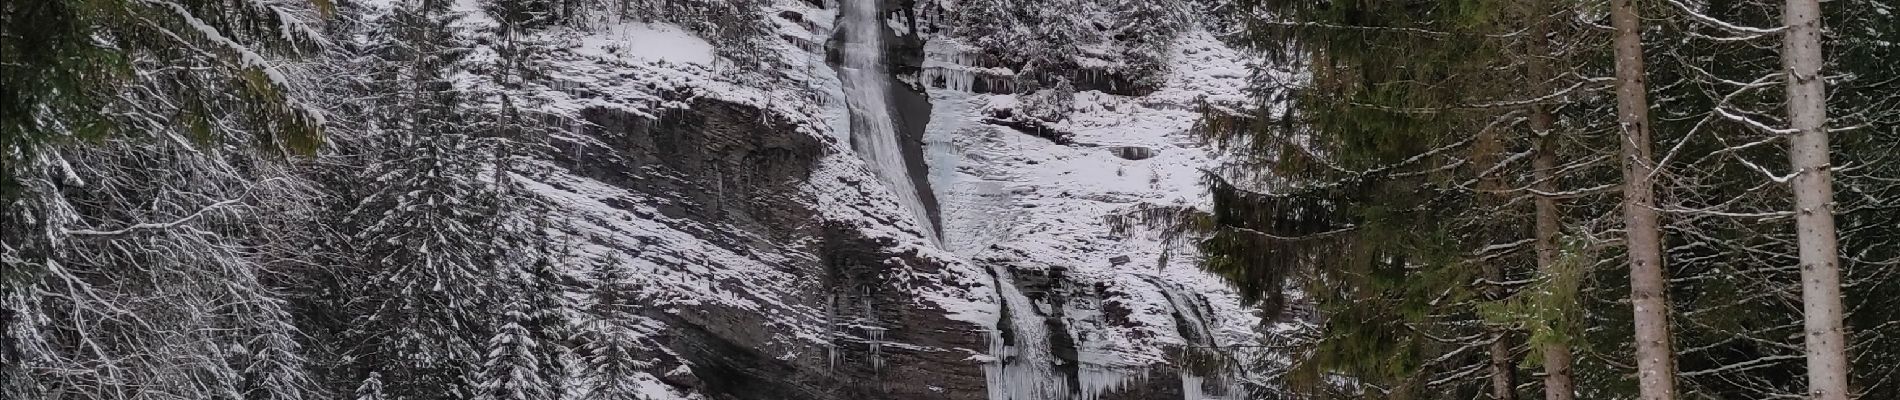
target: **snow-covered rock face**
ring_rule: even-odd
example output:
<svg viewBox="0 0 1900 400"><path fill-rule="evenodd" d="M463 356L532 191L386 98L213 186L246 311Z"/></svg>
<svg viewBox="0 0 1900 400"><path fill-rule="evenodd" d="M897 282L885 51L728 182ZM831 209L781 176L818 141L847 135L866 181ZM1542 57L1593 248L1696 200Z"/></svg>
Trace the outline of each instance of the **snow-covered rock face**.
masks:
<svg viewBox="0 0 1900 400"><path fill-rule="evenodd" d="M1235 398L1232 372L1180 369L1176 350L1250 344L1259 321L1221 281L1196 269L1196 253L1145 235L1117 236L1104 219L1144 204L1204 206L1197 176L1209 157L1188 134L1197 97L1239 98L1244 59L1202 32L1177 39L1165 85L1137 97L1084 89L1073 94L1065 120L1023 120L1023 94L972 89L980 78L955 72L974 68L1005 75L1007 67L962 65L967 59L933 57L925 49L961 46L946 38L921 37L904 13L880 12L877 18L842 18L838 9L785 0L764 10L777 32L765 54L781 70L745 73L686 31L660 23L630 23L587 34L558 61L551 110L583 122L557 140L551 170L530 186L565 209L561 216L585 242L582 253L618 255L648 304L641 324L652 363L645 389L656 399L956 399ZM890 79L887 124L903 161L867 157L860 142L867 114L846 70L865 67L835 56L841 33L866 20L880 22ZM901 166L915 188L893 184L892 166Z"/></svg>
<svg viewBox="0 0 1900 400"><path fill-rule="evenodd" d="M981 78L957 75L956 59L933 59L943 78L930 90L934 108L926 149L931 155L931 182L942 204L945 248L994 272L1003 293L1020 292L1025 298L1000 303L1015 329L992 370L991 399L1019 399L1116 397L1118 393L1143 393L1137 398L1207 398L1233 395L1232 376L1211 379L1176 369L1170 349L1252 343L1258 318L1241 306L1228 286L1197 269L1193 249L1167 245L1151 237L1124 237L1113 234L1103 220L1143 204L1203 207L1203 194L1196 181L1209 158L1187 131L1198 116L1191 110L1198 96L1239 98L1244 59L1203 33L1194 33L1175 42L1173 71L1162 88L1146 96L1118 96L1090 90L1076 93L1067 119L1040 122L1039 129L1064 132L1062 141L990 117L1002 113L1021 115L1019 94L974 94L967 82ZM1042 365L1054 365L1053 376L1076 383L1053 390L1022 378L1038 376Z"/></svg>

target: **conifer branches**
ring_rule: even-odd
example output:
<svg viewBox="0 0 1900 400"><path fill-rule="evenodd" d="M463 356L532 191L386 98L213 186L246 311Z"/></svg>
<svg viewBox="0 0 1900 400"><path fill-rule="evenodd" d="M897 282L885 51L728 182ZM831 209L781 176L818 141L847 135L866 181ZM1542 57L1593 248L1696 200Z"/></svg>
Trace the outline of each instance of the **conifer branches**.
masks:
<svg viewBox="0 0 1900 400"><path fill-rule="evenodd" d="M1846 325L1884 326L1893 315L1855 306L1892 289L1876 271L1893 257L1865 222L1890 220L1891 210L1865 194L1887 191L1895 172L1874 165L1818 160L1835 157L1885 159L1884 144L1836 141L1891 136L1892 96L1873 94L1893 84L1895 70L1871 61L1871 49L1892 49L1891 15L1875 2L1845 2L1837 5L1679 2L1644 8L1626 0L1584 5L1559 2L1336 2L1264 1L1243 3L1243 34L1235 36L1289 70L1258 73L1254 104L1206 106L1201 132L1233 161L1214 180L1215 215L1249 215L1238 208L1286 214L1278 199L1312 196L1329 199L1325 210L1351 219L1350 246L1383 250L1381 260L1406 259L1400 285L1384 287L1342 279L1366 274L1346 264L1279 255L1247 259L1281 265L1250 267L1299 277L1301 289L1322 304L1319 347L1366 332L1339 319L1393 318L1414 327L1434 326L1431 319L1407 318L1397 307L1422 300L1445 318L1473 311L1502 338L1517 330L1531 337L1532 348L1492 345L1490 366L1475 366L1472 346L1390 348L1432 353L1431 376L1410 376L1363 368L1394 363L1385 353L1346 357L1307 376L1353 380L1349 387L1391 399L1422 394L1416 385L1454 387L1452 397L1468 397L1481 389L1454 383L1483 375L1505 376L1498 353L1543 360L1548 399L1632 395L1618 388L1640 388L1643 398L1713 397L1838 396L1841 380L1892 373L1861 360L1808 370L1836 383L1805 385L1782 371L1798 370L1799 361L1852 359L1815 351L1796 316L1807 307L1807 330L1825 333L1829 301L1844 299ZM1882 340L1880 346L1849 345L1847 352L1864 358L1893 349L1886 337L1846 328L1852 340ZM1210 260L1239 259L1238 251L1306 251L1255 245L1212 248ZM1262 188L1273 196L1231 202L1221 185ZM1854 33L1793 41L1822 21ZM1829 295L1826 272L1838 252L1843 290ZM1249 221L1210 218L1206 233L1237 229ZM1474 337L1474 331L1417 331L1439 339ZM1467 268L1486 275L1466 285L1431 286L1440 279L1473 279ZM1860 123L1817 123L1815 115L1846 115ZM1493 378L1489 398L1510 398L1505 383ZM1632 262L1628 276L1608 265ZM1407 286L1447 291L1387 291ZM1615 97L1599 90L1614 81ZM1620 374L1636 369L1639 383ZM1627 201L1618 212L1611 195Z"/></svg>

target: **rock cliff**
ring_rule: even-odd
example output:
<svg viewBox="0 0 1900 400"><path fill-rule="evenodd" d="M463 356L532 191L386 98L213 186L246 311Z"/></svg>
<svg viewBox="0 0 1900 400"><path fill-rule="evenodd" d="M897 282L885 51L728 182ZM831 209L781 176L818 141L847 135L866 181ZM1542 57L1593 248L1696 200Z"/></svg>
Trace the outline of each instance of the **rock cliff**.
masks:
<svg viewBox="0 0 1900 400"><path fill-rule="evenodd" d="M948 34L950 21L928 19L930 4L877 2L889 84L889 119L928 220L922 223L858 146L865 112L849 107L839 57L840 4L779 1L764 10L777 35L763 51L764 69L743 69L709 43L669 24L628 22L594 32L560 55L553 76L562 88L551 108L579 122L561 136L532 188L558 205L586 253L616 260L636 279L650 366L645 390L656 398L757 399L1095 399L1237 398L1241 371L1229 368L1184 368L1181 355L1192 350L1234 356L1255 338L1259 320L1222 282L1196 269L1193 249L1142 235L1120 236L1107 229L1106 218L1142 205L1202 206L1196 178L1209 157L1188 134L1200 97L1238 97L1246 59L1198 29L1174 35L1160 76L1133 77L1080 70L1068 89L1017 92L1002 85L975 86L1021 66L967 55L985 52ZM1053 96L1066 108L1059 118L1035 118L1027 103ZM669 51L628 47L628 36L673 35ZM1114 80L1157 82L1152 88L1126 89ZM1053 141L1025 124L1065 137Z"/></svg>

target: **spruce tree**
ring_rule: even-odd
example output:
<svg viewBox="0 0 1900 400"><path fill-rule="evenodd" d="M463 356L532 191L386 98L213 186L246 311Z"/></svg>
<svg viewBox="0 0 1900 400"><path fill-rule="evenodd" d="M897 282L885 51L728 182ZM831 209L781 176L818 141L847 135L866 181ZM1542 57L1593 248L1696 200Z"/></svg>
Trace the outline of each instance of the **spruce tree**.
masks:
<svg viewBox="0 0 1900 400"><path fill-rule="evenodd" d="M1786 82L1788 118L1793 133L1789 144L1798 242L1805 321L1805 348L1808 370L1808 394L1816 400L1846 400L1850 395L1846 334L1843 319L1838 233L1836 229L1830 142L1826 126L1828 110L1822 66L1821 9L1818 0L1788 0L1783 9L1785 31L1782 53Z"/></svg>
<svg viewBox="0 0 1900 400"><path fill-rule="evenodd" d="M1547 109L1604 86L1597 81L1546 71L1534 81L1524 69L1497 67L1568 56L1548 46L1538 51L1523 33L1545 23L1548 34L1583 30L1564 23L1561 14L1511 2L1414 1L1374 3L1240 2L1246 28L1237 40L1289 69L1258 73L1252 105L1209 104L1201 129L1233 161L1206 179L1215 196L1213 214L1188 219L1208 236L1202 242L1207 267L1274 307L1288 277L1317 304L1323 322L1293 375L1293 386L1313 394L1375 393L1383 398L1458 397L1518 398L1526 338L1549 344L1550 328L1523 333L1527 326L1544 326L1547 306L1576 309L1552 298L1534 300L1518 293L1527 283L1547 281L1535 262L1534 198L1563 195L1550 187L1531 188L1537 166L1527 165L1538 147L1531 135L1548 133L1556 117ZM1520 124L1534 117L1547 123L1528 135ZM1581 161L1562 168L1583 171L1595 167Z"/></svg>
<svg viewBox="0 0 1900 400"><path fill-rule="evenodd" d="M311 26L326 3L243 1L83 1L51 0L0 4L0 164L0 288L0 398L111 398L144 394L196 398L237 395L261 398L306 398L318 394L306 374L299 337L267 275L280 273L268 251L271 240L282 237L259 227L300 225L301 180L284 170L281 156L313 152L321 138L322 113L304 98L299 77L274 67L279 63L318 50L324 38Z"/></svg>
<svg viewBox="0 0 1900 400"><path fill-rule="evenodd" d="M502 324L487 342L487 353L481 380L482 400L531 400L553 398L548 390L549 386L543 375L539 340L523 325L531 322L526 302L517 299L508 302L501 318Z"/></svg>
<svg viewBox="0 0 1900 400"><path fill-rule="evenodd" d="M495 281L501 270L493 253L496 198L492 185L481 178L492 165L491 153L471 117L467 96L451 77L467 67L463 58L469 47L453 26L460 17L453 14L447 1L423 0L400 5L381 18L367 45L368 90L389 94L366 110L361 163L350 182L371 188L348 209L345 222L355 232L348 247L362 260L351 287L359 290L348 307L356 317L346 338L354 345L358 372L400 364L401 370L383 370L384 393L397 398L468 399L478 396L475 380L482 364L481 350L493 328Z"/></svg>
<svg viewBox="0 0 1900 400"><path fill-rule="evenodd" d="M381 374L378 372L370 372L360 383L353 393L352 399L357 400L385 400L389 398L383 392L383 384L381 381Z"/></svg>
<svg viewBox="0 0 1900 400"><path fill-rule="evenodd" d="M1319 304L1322 324L1315 333L1313 356L1292 382L1352 382L1335 393L1387 397L1469 398L1477 385L1421 393L1409 373L1482 375L1469 346L1431 348L1377 334L1430 325L1395 306L1412 302L1443 318L1470 306L1490 326L1522 329L1532 345L1524 356L1546 364L1546 398L1668 397L1755 398L1804 395L1800 301L1793 199L1783 171L1835 169L1835 202L1852 380L1882 379L1895 371L1882 357L1895 352L1891 335L1868 333L1892 322L1891 304L1891 253L1893 209L1874 197L1893 191L1890 152L1895 107L1891 64L1872 61L1893 50L1893 15L1877 2L1846 2L1821 8L1822 18L1841 35L1822 42L1841 55L1822 58L1829 89L1828 115L1852 119L1815 129L1851 132L1831 134L1828 150L1838 161L1796 170L1788 159L1780 87L1782 10L1753 3L1664 3L1642 8L1644 34L1636 36L1629 2L1619 2L1617 19L1594 8L1562 3L1509 5L1511 20L1485 29L1435 23L1434 10L1483 10L1486 2L1388 3L1243 2L1242 7L1272 7L1236 38L1306 76L1262 72L1255 105L1209 104L1205 129L1236 163L1207 180L1214 189L1214 213L1161 213L1206 236L1207 266L1272 306L1284 279L1290 278ZM1381 260L1488 250L1506 271L1503 299L1483 282L1497 282L1493 269L1475 286L1433 282L1459 270L1428 261L1397 261L1402 269L1351 269L1359 249L1380 249ZM1505 42L1498 53L1471 51L1458 56L1522 71L1522 77L1488 71L1429 76L1442 49ZM1528 141L1449 121L1520 110ZM1610 237L1625 225L1616 197L1646 199L1623 209L1652 215L1654 232L1638 242ZM1623 82L1655 82L1621 97L1654 102L1619 110L1603 90L1620 65ZM1369 110L1421 115L1454 129L1433 130L1426 124L1399 125ZM1447 225L1489 232L1494 236L1448 233L1445 241L1407 234ZM1467 330L1434 332L1420 343L1462 341ZM1460 84L1486 79L1521 87L1515 91ZM1575 22L1608 25L1615 19L1622 39ZM1640 258L1639 280L1620 267L1628 255ZM1536 250L1534 261L1516 258L1519 240ZM1643 359L1644 382L1632 381L1632 358ZM1628 300L1631 287L1641 287L1643 306L1633 310ZM1445 361L1421 368L1395 361L1408 359ZM1384 69L1394 64L1412 75L1392 79ZM1619 147L1631 143L1634 157L1601 151ZM1444 138L1474 137L1469 143L1446 147ZM1654 329L1636 336L1638 314ZM1519 233L1487 222L1537 228ZM1609 167L1618 164L1645 170L1627 174ZM1655 191L1628 190L1626 178ZM1629 110L1654 111L1655 118L1644 119ZM1635 126L1644 140L1624 140ZM1511 193L1486 205L1484 195ZM1475 201L1452 195L1470 189ZM1855 390L1891 391L1878 384ZM1659 286L1664 265L1672 279Z"/></svg>
<svg viewBox="0 0 1900 400"><path fill-rule="evenodd" d="M1835 210L1839 232L1851 379L1856 396L1863 399L1900 398L1900 385L1881 383L1900 375L1900 335L1891 334L1894 321L1900 321L1900 267L1900 228L1900 203L1893 200L1900 197L1900 78L1900 66L1893 62L1893 54L1900 54L1900 7L1891 2L1859 0L1823 3L1825 23L1834 27L1824 43L1830 55L1826 69L1836 71L1844 78L1829 82L1830 129L1836 132L1829 145L1836 153Z"/></svg>
<svg viewBox="0 0 1900 400"><path fill-rule="evenodd" d="M593 286L588 292L590 300L587 310L589 320L580 331L578 354L581 372L589 386L578 391L584 400L628 400L641 399L638 377L651 364L641 360L634 329L640 318L633 312L636 306L631 295L635 290L626 281L623 259L617 255L599 259L592 263L588 276Z"/></svg>
<svg viewBox="0 0 1900 400"><path fill-rule="evenodd" d="M298 98L294 80L270 64L273 58L314 52L324 40L304 17L308 11L330 12L329 0L311 0L312 8L292 8L276 2L257 0L236 1L184 0L157 2L126 0L44 0L0 6L0 52L8 59L0 68L0 152L0 198L13 199L37 170L48 167L47 146L73 143L75 139L96 139L112 135L139 136L144 129L190 129L201 142L230 132L211 122L234 116L245 126L245 138L270 152L311 153L321 140L321 112ZM147 92L151 97L133 101L175 105L182 114L175 118L144 119L124 114L137 112L139 104L127 104L123 90L137 86L141 75L167 67L196 67L192 73L163 74L181 89Z"/></svg>

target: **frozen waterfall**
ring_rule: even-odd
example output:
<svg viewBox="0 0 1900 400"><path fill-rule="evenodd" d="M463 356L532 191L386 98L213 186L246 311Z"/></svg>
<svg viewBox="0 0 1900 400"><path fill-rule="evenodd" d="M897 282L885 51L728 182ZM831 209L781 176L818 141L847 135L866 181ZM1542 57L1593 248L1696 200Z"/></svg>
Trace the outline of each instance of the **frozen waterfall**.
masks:
<svg viewBox="0 0 1900 400"><path fill-rule="evenodd" d="M990 400L1049 400L1070 398L1069 388L1066 381L1055 368L1056 363L1048 337L1047 325L1036 303L1023 294L1014 284L1014 275L1007 266L991 264L1001 302L999 310L1004 314L998 322L998 328L990 332L990 356L995 358L984 365ZM1010 327L1007 338L1002 330L1004 326Z"/></svg>
<svg viewBox="0 0 1900 400"><path fill-rule="evenodd" d="M852 121L852 141L855 148L877 176L894 192L900 204L909 210L924 236L933 243L937 242L937 232L907 166L892 110L890 77L886 72L883 57L883 26L877 0L844 0L842 4L840 27L843 40L841 78Z"/></svg>

